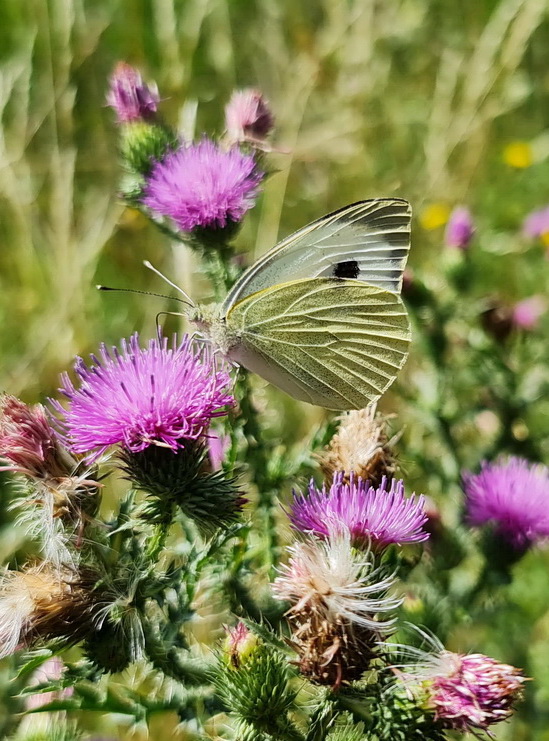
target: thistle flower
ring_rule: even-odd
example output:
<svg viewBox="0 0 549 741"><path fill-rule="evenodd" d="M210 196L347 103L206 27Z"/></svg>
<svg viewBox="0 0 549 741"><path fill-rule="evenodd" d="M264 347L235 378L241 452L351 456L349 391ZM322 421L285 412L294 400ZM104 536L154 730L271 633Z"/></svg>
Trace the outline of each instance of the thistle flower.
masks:
<svg viewBox="0 0 549 741"><path fill-rule="evenodd" d="M110 87L107 97L107 104L114 109L117 115L118 124L136 121L154 119L157 109L157 105L160 100L157 87L154 83L150 85L145 84L138 70L123 62L119 62L116 66L110 79Z"/></svg>
<svg viewBox="0 0 549 741"><path fill-rule="evenodd" d="M447 223L445 233L445 241L447 246L465 250L469 245L475 230L471 214L468 208L460 206L453 210Z"/></svg>
<svg viewBox="0 0 549 741"><path fill-rule="evenodd" d="M504 664L481 654L462 655L441 649L431 655L420 652L425 658L412 667L407 667L400 676L406 687L426 708L434 711L435 717L445 728L466 732L478 729L487 731L489 726L510 716L515 702L519 699L525 678L520 670L510 665Z"/></svg>
<svg viewBox="0 0 549 741"><path fill-rule="evenodd" d="M395 620L386 616L402 602L399 598L387 596L387 592L394 584L394 576L382 576L379 570L373 568L372 558L354 549L348 532L335 532L325 541L314 539L296 543L288 549L291 555L288 564L282 567L273 585L274 597L292 603L287 615L293 627L292 641L300 657L300 671L317 683L339 686L343 682L359 677L366 669L381 636L389 631Z"/></svg>
<svg viewBox="0 0 549 741"><path fill-rule="evenodd" d="M234 91L225 109L225 117L227 133L230 141L234 143L244 142L261 143L268 136L274 125L274 118L268 105L260 91L252 89Z"/></svg>
<svg viewBox="0 0 549 741"><path fill-rule="evenodd" d="M64 562L70 563L72 558L67 546L73 531L81 532L84 522L95 514L99 501L99 483L93 479L93 474L72 457L60 444L42 406L29 407L13 396L3 395L0 399L0 456L6 463L0 469L22 474L32 481L33 487L23 487L21 496L17 503L20 511L18 522L26 527L29 535L39 541L45 558L58 565Z"/></svg>
<svg viewBox="0 0 549 741"><path fill-rule="evenodd" d="M23 571L5 571L0 583L0 658L10 655L21 646L28 646L38 639L47 639L61 637L71 641L78 640L92 629L97 599L91 592L98 578L91 573L87 575L67 567L59 569L47 564L28 567Z"/></svg>
<svg viewBox="0 0 549 741"><path fill-rule="evenodd" d="M522 300L514 305L512 312L512 319L513 323L516 328L528 331L534 330L538 324L540 318L545 312L547 308L547 301L540 295L535 295Z"/></svg>
<svg viewBox="0 0 549 741"><path fill-rule="evenodd" d="M497 533L517 550L522 550L539 541L549 537L549 468L540 464L533 464L521 458L512 457L507 460L501 458L494 463L482 462L480 472L476 475L468 472L463 475L466 503L467 520L473 525L480 526L492 523Z"/></svg>
<svg viewBox="0 0 549 741"><path fill-rule="evenodd" d="M198 228L222 229L239 222L247 210L253 206L257 193L257 187L263 176L257 168L253 155L244 155L237 147L224 152L211 140L205 138L197 144L190 144L166 155L164 159L154 165L145 185L142 202L155 213L171 218L181 230L191 232Z"/></svg>
<svg viewBox="0 0 549 741"><path fill-rule="evenodd" d="M140 452L152 445L167 447L175 451L186 446L186 441L195 440L204 435L212 419L226 414L226 407L235 401L228 390L230 379L225 370L219 370L214 358L208 348L196 349L187 335L179 343L174 335L171 347L166 338L150 340L146 348L140 348L138 335L134 334L129 341L122 340L120 352L116 347L110 353L105 344L101 346L100 357L91 356L93 364L88 368L80 357L76 361L75 370L80 382L78 389L64 373L60 390L69 400L69 406L66 410L57 402L52 402L60 416L59 425L61 437L74 452L89 454L89 460L95 460L113 444L121 444L127 451Z"/></svg>
<svg viewBox="0 0 549 741"><path fill-rule="evenodd" d="M377 488L351 474L349 481L345 483L344 472L337 472L329 489L324 485L320 491L311 480L307 495L295 492L290 518L294 528L304 532L311 532L326 538L334 531L348 530L354 546L370 545L376 550L381 550L391 544L422 542L430 536L423 528L427 521L427 516L424 510L425 500L423 496L405 498L403 482L393 480L389 487L386 477L382 478L381 485Z"/></svg>
<svg viewBox="0 0 549 741"><path fill-rule="evenodd" d="M0 458L7 462L0 469L20 473L34 479L63 479L72 474L78 464L59 444L54 431L50 425L44 409L40 404L31 408L15 397L4 393L0 398Z"/></svg>
<svg viewBox="0 0 549 741"><path fill-rule="evenodd" d="M386 432L386 418L376 412L376 407L373 405L365 409L346 412L341 416L338 431L332 438L328 446L318 457L321 469L330 483L336 471L343 471L349 474L353 472L359 477L369 481L374 486L378 486L384 476L390 476L394 473L396 466L393 446L399 436L397 435L389 439Z"/></svg>

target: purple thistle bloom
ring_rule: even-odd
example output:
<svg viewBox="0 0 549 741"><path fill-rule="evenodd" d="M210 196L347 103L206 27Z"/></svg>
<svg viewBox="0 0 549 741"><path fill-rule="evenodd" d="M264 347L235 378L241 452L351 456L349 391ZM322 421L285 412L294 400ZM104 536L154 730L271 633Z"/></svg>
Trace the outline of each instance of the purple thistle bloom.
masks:
<svg viewBox="0 0 549 741"><path fill-rule="evenodd" d="M549 537L549 468L540 464L533 464L521 458L513 457L508 460L501 459L494 463L482 462L480 474L464 473L463 478L466 500L467 518L472 525L479 526L489 523L494 524L497 532L515 548L521 550L527 548L534 542Z"/></svg>
<svg viewBox="0 0 549 741"><path fill-rule="evenodd" d="M311 480L307 496L294 491L294 499L290 517L292 525L295 529L327 537L334 531L343 528L348 530L355 545L370 545L377 549L382 549L391 544L411 543L425 541L430 535L422 529L427 520L424 508L425 500L423 496L405 498L403 482L392 480L389 489L387 480L384 476L378 489L372 487L368 482L351 474L347 483L343 472L337 472L329 489L324 485L320 491Z"/></svg>
<svg viewBox="0 0 549 741"><path fill-rule="evenodd" d="M142 120L153 119L157 110L157 104L160 100L156 85L147 86L143 81L139 71L124 62L118 62L110 79L110 89L107 95L107 104L115 110L118 122L123 123Z"/></svg>
<svg viewBox="0 0 549 741"><path fill-rule="evenodd" d="M468 208L464 207L456 207L452 212L446 226L445 235L445 241L448 246L458 248L464 250L468 247L475 230L471 214Z"/></svg>
<svg viewBox="0 0 549 741"><path fill-rule="evenodd" d="M240 221L247 210L253 206L257 193L257 187L263 176L262 172L258 170L253 155L245 155L237 147L224 152L210 139L204 139L197 144L189 144L170 154L155 164L145 186L143 203L153 211L161 215L169 217L184 231L191 231L198 227L224 228L227 224Z"/></svg>
<svg viewBox="0 0 549 741"><path fill-rule="evenodd" d="M209 349L196 350L187 334L178 344L175 336L169 348L167 338L149 340L147 348L140 348L137 332L129 341L121 340L121 352L114 346L111 352L102 344L99 358L92 355L93 366L87 367L81 358L77 358L75 370L80 382L79 388L75 387L66 373L62 375L62 387L58 390L69 399L69 407L65 410L59 402L53 401L53 406L62 417L58 422L60 437L74 453L88 453L94 451L88 460L96 460L109 446L119 443L129 451L138 452L153 444L171 448L174 452L183 447L186 440L194 440L205 434L212 418L225 415L227 406L235 402L229 391L230 377L225 370L219 369Z"/></svg>

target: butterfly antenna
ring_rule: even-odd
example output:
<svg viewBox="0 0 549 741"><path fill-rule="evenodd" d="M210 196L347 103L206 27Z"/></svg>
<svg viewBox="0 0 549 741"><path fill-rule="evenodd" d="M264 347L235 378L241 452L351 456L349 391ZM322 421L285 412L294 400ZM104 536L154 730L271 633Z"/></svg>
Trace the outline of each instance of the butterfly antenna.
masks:
<svg viewBox="0 0 549 741"><path fill-rule="evenodd" d="M160 277L168 284L175 289L185 297L187 303L192 307L194 307L194 303L192 300L184 290L169 279L149 262L147 259L143 263L147 268L151 270Z"/></svg>
<svg viewBox="0 0 549 741"><path fill-rule="evenodd" d="M99 284L95 287L101 291L105 291L128 292L150 296L158 297L170 300L175 300L179 302L187 305L191 307L195 306L189 301L173 296L169 296L164 294L136 289L130 288L126 288L110 287Z"/></svg>

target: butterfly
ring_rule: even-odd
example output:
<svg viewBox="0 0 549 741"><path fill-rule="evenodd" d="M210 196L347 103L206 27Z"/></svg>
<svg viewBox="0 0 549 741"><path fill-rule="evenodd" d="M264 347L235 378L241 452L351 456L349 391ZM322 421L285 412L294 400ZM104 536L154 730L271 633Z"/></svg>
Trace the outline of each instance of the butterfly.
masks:
<svg viewBox="0 0 549 741"><path fill-rule="evenodd" d="M189 317L206 337L230 360L256 373L297 399L332 410L360 409L377 400L393 382L407 358L410 339L409 319L400 295L403 273L410 245L411 207L407 201L395 198L381 198L354 203L322 217L289 236L256 261L237 281L219 307L194 307Z"/></svg>

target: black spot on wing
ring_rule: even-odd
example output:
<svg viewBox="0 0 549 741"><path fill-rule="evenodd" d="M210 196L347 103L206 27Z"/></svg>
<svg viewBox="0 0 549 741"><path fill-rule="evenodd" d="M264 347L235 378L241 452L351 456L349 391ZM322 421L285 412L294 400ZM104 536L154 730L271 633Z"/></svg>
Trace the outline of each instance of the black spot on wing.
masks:
<svg viewBox="0 0 549 741"><path fill-rule="evenodd" d="M333 268L333 275L335 278L346 279L357 279L360 272L359 263L355 260L348 260L337 263Z"/></svg>

